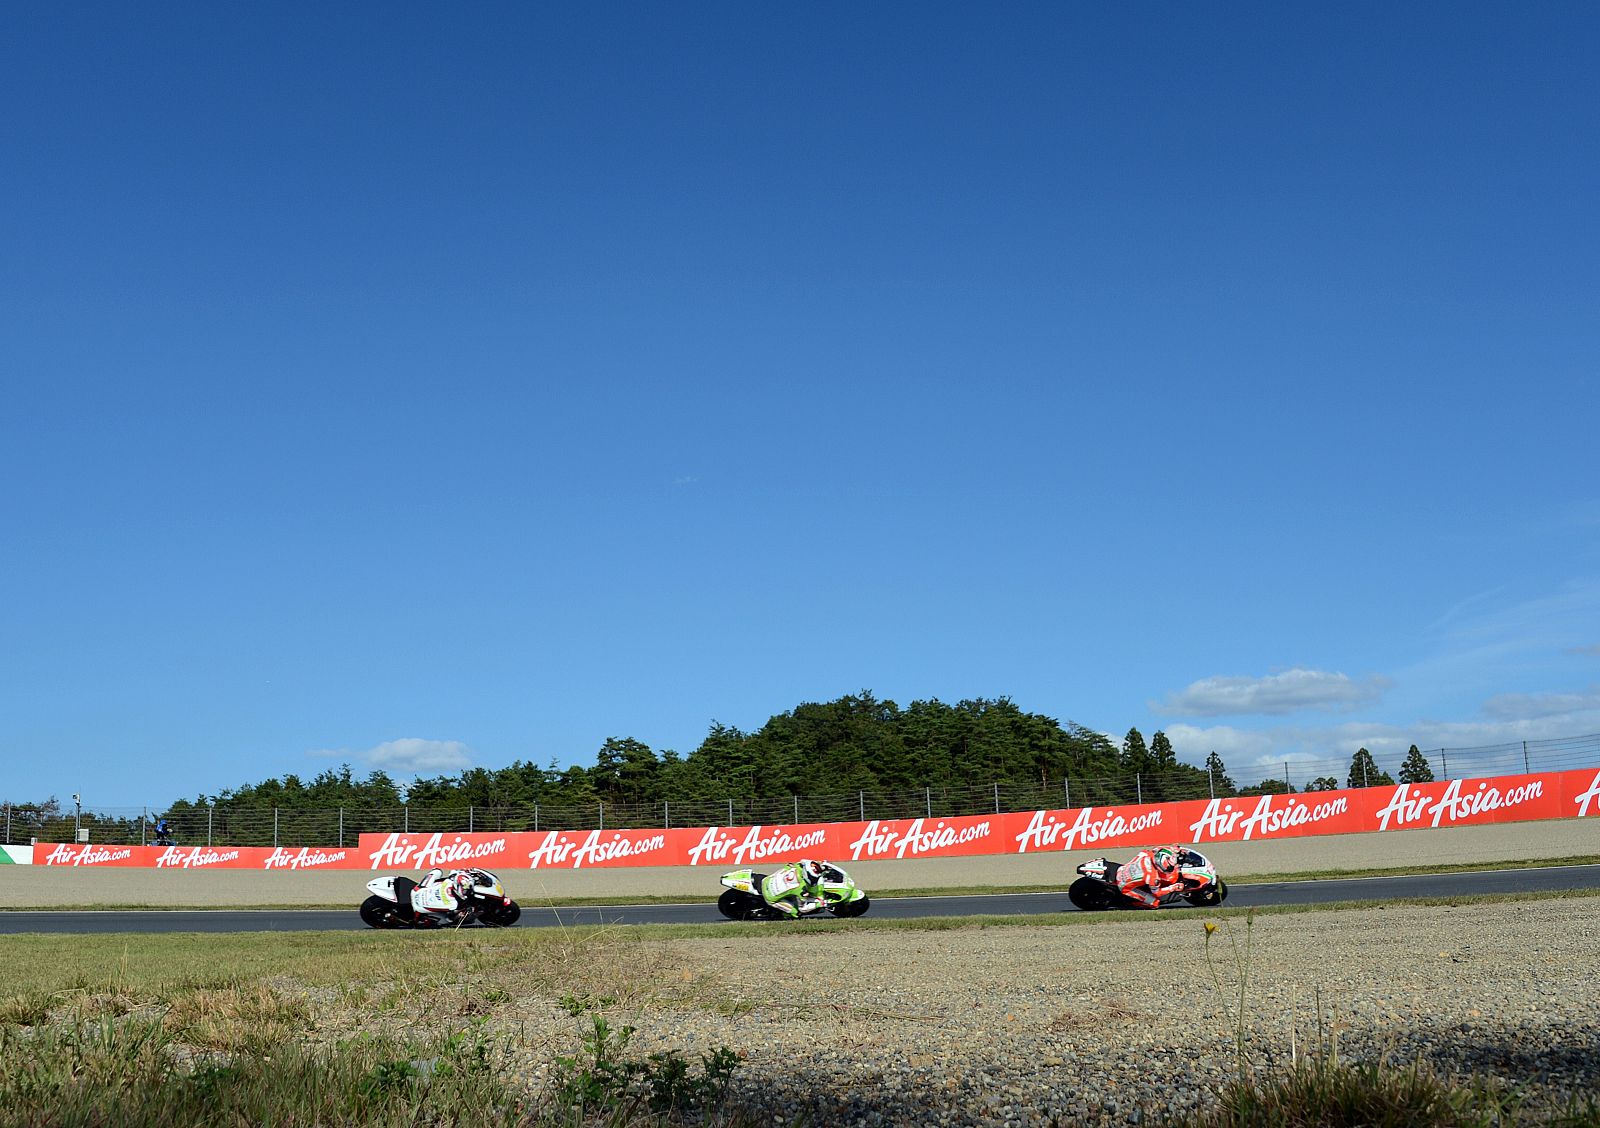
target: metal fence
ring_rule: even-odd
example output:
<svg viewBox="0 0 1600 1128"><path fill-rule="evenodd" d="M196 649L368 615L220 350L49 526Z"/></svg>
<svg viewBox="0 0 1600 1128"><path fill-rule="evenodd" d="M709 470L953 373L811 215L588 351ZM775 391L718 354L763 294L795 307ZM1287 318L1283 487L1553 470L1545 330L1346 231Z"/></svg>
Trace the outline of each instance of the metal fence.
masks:
<svg viewBox="0 0 1600 1128"><path fill-rule="evenodd" d="M579 805L408 805L372 808L300 808L215 805L168 813L173 840L183 845L354 845L359 833L443 833L810 823L964 815L1053 808L1160 802L1215 797L1224 782L1203 769L1187 767L1176 771L977 785L766 798L742 796L629 804L598 801ZM104 807L49 814L36 806L2 803L4 843L74 841L85 830L89 841L105 844L155 844L155 822L166 809L156 806ZM1600 764L1600 734L1434 751L1425 754L1432 774L1439 779L1575 769ZM1293 760L1229 771L1240 790L1305 788L1317 780L1333 779L1337 787L1347 786L1351 760ZM1404 755L1388 755L1376 763L1381 771L1397 778ZM1380 782L1355 780L1356 787Z"/></svg>

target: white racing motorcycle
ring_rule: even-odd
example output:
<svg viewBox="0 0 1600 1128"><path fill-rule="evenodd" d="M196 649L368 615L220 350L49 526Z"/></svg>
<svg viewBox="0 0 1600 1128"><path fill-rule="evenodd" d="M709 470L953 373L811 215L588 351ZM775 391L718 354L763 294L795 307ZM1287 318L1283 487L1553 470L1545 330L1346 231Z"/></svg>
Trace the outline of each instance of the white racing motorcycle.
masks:
<svg viewBox="0 0 1600 1128"><path fill-rule="evenodd" d="M370 894L359 908L361 919L372 928L421 928L454 927L471 923L491 927L505 927L515 924L521 913L520 907L509 897L496 874L482 869L470 869L447 874L433 871L420 883L404 875L380 877L366 883ZM437 896L429 897L430 890L447 887L458 872L470 877L465 895L454 899L454 908L439 907L444 903Z"/></svg>

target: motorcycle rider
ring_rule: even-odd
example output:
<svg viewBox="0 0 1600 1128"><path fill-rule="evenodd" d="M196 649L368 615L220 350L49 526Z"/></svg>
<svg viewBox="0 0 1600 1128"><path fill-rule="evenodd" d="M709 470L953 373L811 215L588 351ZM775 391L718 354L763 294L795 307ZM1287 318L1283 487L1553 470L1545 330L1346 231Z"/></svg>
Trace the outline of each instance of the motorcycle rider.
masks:
<svg viewBox="0 0 1600 1128"><path fill-rule="evenodd" d="M412 907L418 922L448 923L454 920L470 901L474 883L474 870L453 870L448 873L436 867L428 872L411 892Z"/></svg>
<svg viewBox="0 0 1600 1128"><path fill-rule="evenodd" d="M822 884L833 868L826 862L803 859L778 868L763 881L761 891L767 903L791 918L818 912L827 906L822 894Z"/></svg>
<svg viewBox="0 0 1600 1128"><path fill-rule="evenodd" d="M157 822L154 829L156 845L169 847L175 844L168 818L162 817Z"/></svg>
<svg viewBox="0 0 1600 1128"><path fill-rule="evenodd" d="M1123 894L1139 902L1142 908L1158 908L1162 896L1183 887L1180 871L1181 848L1174 845L1165 845L1141 851L1130 861L1118 869L1114 880Z"/></svg>

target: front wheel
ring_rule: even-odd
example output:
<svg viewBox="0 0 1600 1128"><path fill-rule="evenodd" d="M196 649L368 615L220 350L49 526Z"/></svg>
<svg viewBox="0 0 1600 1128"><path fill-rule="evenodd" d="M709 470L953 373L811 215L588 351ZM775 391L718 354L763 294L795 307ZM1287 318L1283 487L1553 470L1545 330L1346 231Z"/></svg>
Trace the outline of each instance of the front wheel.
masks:
<svg viewBox="0 0 1600 1128"><path fill-rule="evenodd" d="M477 914L480 922L487 926L494 927L508 927L514 925L520 917L521 909L514 900L503 904L494 904L481 908Z"/></svg>
<svg viewBox="0 0 1600 1128"><path fill-rule="evenodd" d="M1214 886L1207 886L1187 894L1186 898L1190 904L1201 907L1206 907L1221 904L1227 896L1227 884L1219 879Z"/></svg>
<svg viewBox="0 0 1600 1128"><path fill-rule="evenodd" d="M870 903L870 898L865 895L855 900L835 902L829 906L829 910L835 918L849 918L861 916L868 910Z"/></svg>
<svg viewBox="0 0 1600 1128"><path fill-rule="evenodd" d="M406 923L399 918L394 904L378 896L374 895L369 897L360 905L359 912L364 923L373 928L388 928L405 927Z"/></svg>
<svg viewBox="0 0 1600 1128"><path fill-rule="evenodd" d="M1113 897L1111 890L1102 882L1084 875L1069 887L1068 895L1073 904L1082 911L1103 911L1112 907Z"/></svg>

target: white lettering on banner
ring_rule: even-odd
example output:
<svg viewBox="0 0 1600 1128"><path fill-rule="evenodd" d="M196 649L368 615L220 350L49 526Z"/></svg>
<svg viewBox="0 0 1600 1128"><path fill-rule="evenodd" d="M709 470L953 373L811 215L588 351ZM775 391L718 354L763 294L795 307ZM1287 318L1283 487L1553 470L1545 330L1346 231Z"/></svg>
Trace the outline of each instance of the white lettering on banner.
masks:
<svg viewBox="0 0 1600 1128"><path fill-rule="evenodd" d="M192 868L218 864L238 860L241 854L238 849L220 852L197 846L187 849L172 847L166 848L156 861L156 868L178 867L183 868Z"/></svg>
<svg viewBox="0 0 1600 1128"><path fill-rule="evenodd" d="M529 854L530 868L537 868L542 864L569 865L573 868L581 868L585 863L594 864L617 858L628 858L664 849L666 840L663 834L633 841L617 835L606 841L601 841L602 830L595 830L590 832L581 846L559 842L557 832L549 833L540 846Z"/></svg>
<svg viewBox="0 0 1600 1128"><path fill-rule="evenodd" d="M752 826L736 846L732 836L724 833L720 828L707 828L699 843L690 850L690 864L696 865L706 861L720 861L731 860L736 866L784 853L808 849L826 843L827 830L821 829L797 835L793 835L774 827L768 837L762 838L763 826Z"/></svg>
<svg viewBox="0 0 1600 1128"><path fill-rule="evenodd" d="M68 864L75 865L100 864L132 858L132 848L124 848L113 850L101 847L86 846L79 852L74 852L74 847L70 844L58 844L46 857L46 865Z"/></svg>
<svg viewBox="0 0 1600 1128"><path fill-rule="evenodd" d="M1129 819L1110 811L1095 820L1092 807L1080 809L1073 824L1068 828L1058 818L1043 811L1035 811L1026 830L1017 836L1018 853L1025 853L1031 848L1050 848L1060 841L1060 849L1064 851L1089 844L1103 839L1142 832L1161 825L1164 813L1158 809Z"/></svg>
<svg viewBox="0 0 1600 1128"><path fill-rule="evenodd" d="M1286 798L1283 806L1274 808L1275 795L1259 796L1248 816L1231 801L1211 799L1201 817L1189 827L1194 842L1231 836L1237 831L1244 840L1265 836L1348 813L1348 798L1343 796L1313 805L1296 798Z"/></svg>
<svg viewBox="0 0 1600 1128"><path fill-rule="evenodd" d="M1452 822L1478 814L1518 805L1543 796L1542 780L1534 780L1503 792L1485 780L1478 783L1475 792L1462 796L1462 779L1451 780L1441 798L1430 807L1426 797L1419 788L1408 795L1408 785L1399 785L1390 801L1380 812L1379 831L1388 829L1392 818L1397 828L1425 819L1431 813L1431 826L1436 828L1447 818Z"/></svg>
<svg viewBox="0 0 1600 1128"><path fill-rule="evenodd" d="M540 845L528 853L530 868L538 869L541 865L550 866L558 866L566 864L566 860L575 847L573 843L561 840L561 832L547 832Z"/></svg>
<svg viewBox="0 0 1600 1128"><path fill-rule="evenodd" d="M1574 801L1578 807L1578 817L1587 817L1591 800L1600 800L1600 773L1596 774L1587 791L1577 796ZM1597 804L1597 810L1600 810L1600 804Z"/></svg>
<svg viewBox="0 0 1600 1128"><path fill-rule="evenodd" d="M1314 807L1292 798L1288 799L1282 808L1273 809L1273 795L1262 795L1250 816L1242 822L1244 840L1249 841L1257 832L1266 837L1284 830L1348 813L1348 799L1341 797L1318 804Z"/></svg>
<svg viewBox="0 0 1600 1128"><path fill-rule="evenodd" d="M862 836L850 844L852 860L860 860L865 853L869 858L886 853L893 845L898 835L889 829L880 832L881 820L873 820L867 824Z"/></svg>
<svg viewBox="0 0 1600 1128"><path fill-rule="evenodd" d="M264 869L269 870L284 868L295 870L343 862L347 855L347 851L343 850L328 852L303 847L295 854L284 848L275 848L272 854L268 856L264 863Z"/></svg>
<svg viewBox="0 0 1600 1128"><path fill-rule="evenodd" d="M990 822L986 821L958 829L941 820L932 830L924 830L925 820L920 818L912 821L904 834L900 835L891 830L880 830L882 823L878 819L870 822L860 838L850 844L853 860L882 856L895 848L895 858L918 857L936 850L949 848L988 837L991 832Z"/></svg>
<svg viewBox="0 0 1600 1128"><path fill-rule="evenodd" d="M689 851L690 865L697 865L704 861L723 861L732 845L732 840L722 835L718 828L710 827L705 830L699 843Z"/></svg>
<svg viewBox="0 0 1600 1128"><path fill-rule="evenodd" d="M459 835L450 845L443 844L443 833L434 833L420 847L406 842L402 834L390 834L371 858L371 869L395 867L424 869L451 864L457 861L476 859L505 851L505 838L499 838L476 844L464 841Z"/></svg>

